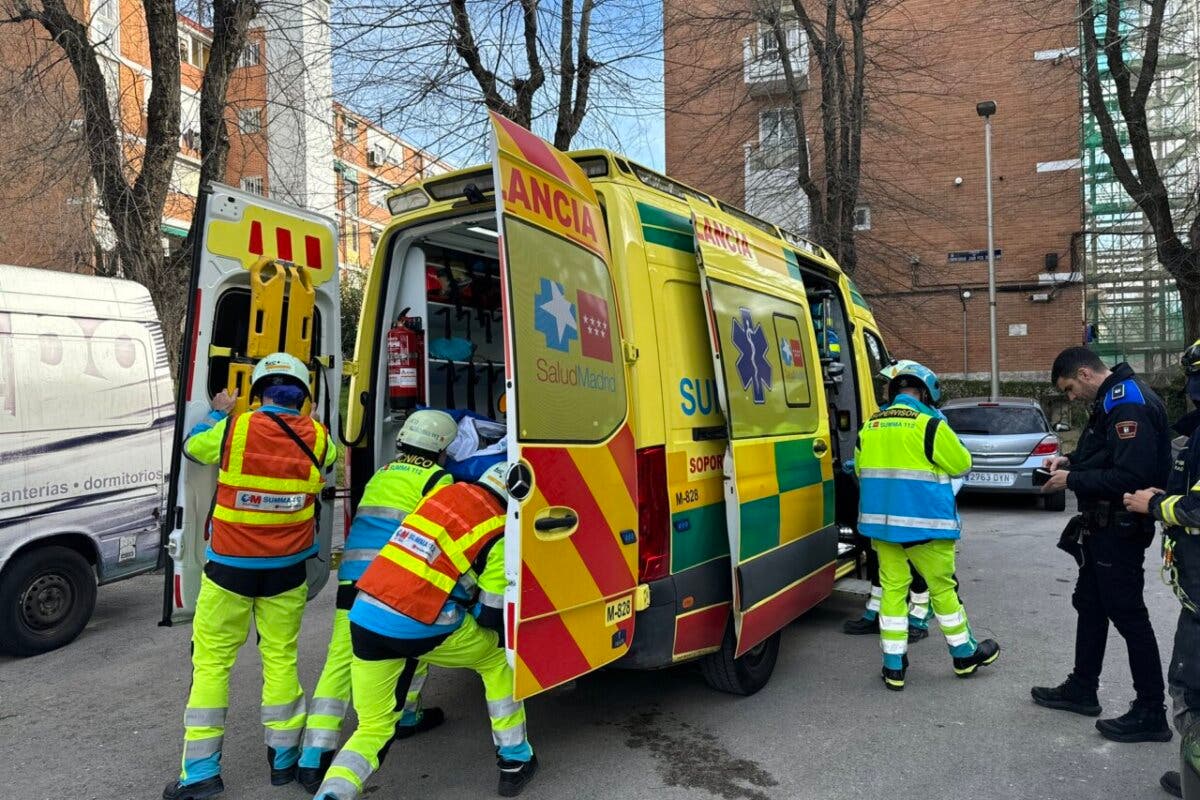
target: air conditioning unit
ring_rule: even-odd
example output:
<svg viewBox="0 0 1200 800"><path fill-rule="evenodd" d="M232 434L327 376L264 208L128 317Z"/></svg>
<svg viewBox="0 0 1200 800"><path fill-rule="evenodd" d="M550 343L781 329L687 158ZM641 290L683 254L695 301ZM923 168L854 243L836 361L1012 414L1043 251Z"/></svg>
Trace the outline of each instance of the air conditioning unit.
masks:
<svg viewBox="0 0 1200 800"><path fill-rule="evenodd" d="M367 152L367 164L371 167L378 167L383 165L384 161L384 154L380 151L376 149L369 149Z"/></svg>

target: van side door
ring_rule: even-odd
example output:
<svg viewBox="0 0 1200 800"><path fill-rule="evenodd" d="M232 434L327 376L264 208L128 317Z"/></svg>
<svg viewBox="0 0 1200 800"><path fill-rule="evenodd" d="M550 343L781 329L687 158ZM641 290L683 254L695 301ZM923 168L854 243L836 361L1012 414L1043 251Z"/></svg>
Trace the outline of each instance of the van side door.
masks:
<svg viewBox="0 0 1200 800"><path fill-rule="evenodd" d="M725 465L725 507L730 544L737 653L739 657L831 593L837 551L830 433L818 356L805 288L798 272L789 275L781 242L719 210L692 202L692 218L720 404L726 415L728 443Z"/></svg>

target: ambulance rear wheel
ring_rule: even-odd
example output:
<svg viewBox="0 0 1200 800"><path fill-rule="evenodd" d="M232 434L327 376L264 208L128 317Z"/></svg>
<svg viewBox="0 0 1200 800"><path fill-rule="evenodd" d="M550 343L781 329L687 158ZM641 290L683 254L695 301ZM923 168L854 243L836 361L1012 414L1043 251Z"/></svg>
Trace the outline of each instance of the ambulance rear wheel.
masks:
<svg viewBox="0 0 1200 800"><path fill-rule="evenodd" d="M701 668L705 681L714 689L727 693L745 696L754 694L765 686L773 673L779 653L782 632L778 631L740 657L735 659L736 641L732 623L727 626L720 650L704 658L701 662Z"/></svg>

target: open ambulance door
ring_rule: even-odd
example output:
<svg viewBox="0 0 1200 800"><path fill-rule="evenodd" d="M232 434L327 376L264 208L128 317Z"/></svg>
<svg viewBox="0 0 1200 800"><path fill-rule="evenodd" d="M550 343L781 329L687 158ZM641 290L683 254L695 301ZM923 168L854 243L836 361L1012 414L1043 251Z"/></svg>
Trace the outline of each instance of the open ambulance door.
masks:
<svg viewBox="0 0 1200 800"><path fill-rule="evenodd" d="M311 412L331 433L331 440L337 442L341 361L336 226L324 217L216 183L203 193L198 207L200 236L195 249L177 385L175 426L172 446L167 513L163 533L163 548L170 563L165 572L162 625L192 618L208 543L208 519L216 484L217 467L197 464L183 456L183 441L195 425L206 418L212 397L225 388L239 392L235 413L246 410L250 375L258 358L283 349L309 364L314 405ZM335 474L330 467L318 517L319 556L307 562L309 597L315 596L327 579L334 514L333 489Z"/></svg>
<svg viewBox="0 0 1200 800"><path fill-rule="evenodd" d="M510 470L508 484L512 498L505 540L507 587L505 602L508 654L515 672L515 696L520 699L561 684L618 659L628 651L634 635L638 522L634 441L630 425L626 367L603 213L588 178L572 160L517 124L492 113L493 158L502 275Z"/></svg>
<svg viewBox="0 0 1200 800"><path fill-rule="evenodd" d="M780 241L713 207L691 200L692 218L719 399L727 417L728 443L724 462L726 515L732 566L733 620L739 657L758 646L793 619L828 596L832 590L837 553L832 464L821 370L804 286L799 271L789 267Z"/></svg>

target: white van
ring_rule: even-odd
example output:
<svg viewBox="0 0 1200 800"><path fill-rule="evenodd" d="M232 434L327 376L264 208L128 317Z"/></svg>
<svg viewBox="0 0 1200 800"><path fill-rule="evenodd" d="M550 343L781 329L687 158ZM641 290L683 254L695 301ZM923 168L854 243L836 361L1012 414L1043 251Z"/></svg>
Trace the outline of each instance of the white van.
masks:
<svg viewBox="0 0 1200 800"><path fill-rule="evenodd" d="M158 561L160 520L164 508L165 478L174 413L173 390L162 333L149 294L141 285L128 281L0 265L0 651L19 656L36 655L68 644L81 632L93 612L97 586L154 569Z"/></svg>

